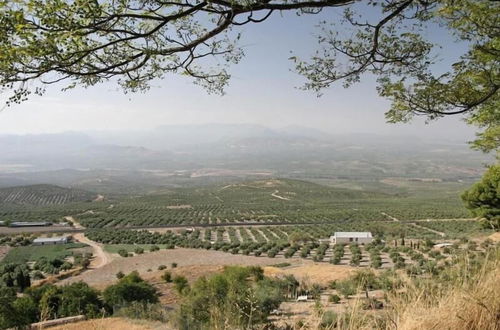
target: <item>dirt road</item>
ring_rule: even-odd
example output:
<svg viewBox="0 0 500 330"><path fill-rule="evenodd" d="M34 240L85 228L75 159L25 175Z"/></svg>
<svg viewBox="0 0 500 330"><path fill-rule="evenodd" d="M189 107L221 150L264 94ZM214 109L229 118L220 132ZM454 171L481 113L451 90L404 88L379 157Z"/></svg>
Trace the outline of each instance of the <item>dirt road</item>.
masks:
<svg viewBox="0 0 500 330"><path fill-rule="evenodd" d="M429 231L430 232L434 233L441 236L441 237L445 237L446 235L445 233L437 231L427 227L419 225L416 223L410 223L410 225L411 225L418 228Z"/></svg>
<svg viewBox="0 0 500 330"><path fill-rule="evenodd" d="M111 257L104 251L101 245L85 237L84 233L78 233L73 235L73 238L77 241L88 245L92 247L93 251L93 255L94 257L91 262L89 269L95 269L103 267L111 261Z"/></svg>
<svg viewBox="0 0 500 330"><path fill-rule="evenodd" d="M384 212L381 212L381 214L387 217L396 222L399 222L400 220Z"/></svg>
<svg viewBox="0 0 500 330"><path fill-rule="evenodd" d="M279 199L284 200L285 200L289 201L290 199L276 194L280 193L279 192L279 190L275 190L274 193L271 194L271 196L272 196Z"/></svg>
<svg viewBox="0 0 500 330"><path fill-rule="evenodd" d="M80 223L79 224L73 216L65 216L64 219L72 223L74 228L77 229L85 229L85 227L83 227Z"/></svg>

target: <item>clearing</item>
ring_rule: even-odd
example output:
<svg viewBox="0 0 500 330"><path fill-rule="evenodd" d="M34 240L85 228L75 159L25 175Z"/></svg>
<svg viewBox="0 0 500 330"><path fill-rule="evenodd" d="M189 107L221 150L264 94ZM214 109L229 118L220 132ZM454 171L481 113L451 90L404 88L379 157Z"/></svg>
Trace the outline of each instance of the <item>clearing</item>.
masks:
<svg viewBox="0 0 500 330"><path fill-rule="evenodd" d="M173 263L177 263L179 268L187 266L208 266L242 265L246 266L255 265L263 266L276 264L278 262L275 258L235 255L220 251L182 248L178 248L170 250L162 250L124 258L118 257L99 268L89 272L85 272L77 276L63 280L61 283L71 283L81 281L85 282L92 286L100 288L104 287L116 281L116 274L120 271L126 274L131 272L137 270L142 276L155 270L161 265L165 265L169 266ZM296 260L292 260L294 264L310 263L310 261Z"/></svg>

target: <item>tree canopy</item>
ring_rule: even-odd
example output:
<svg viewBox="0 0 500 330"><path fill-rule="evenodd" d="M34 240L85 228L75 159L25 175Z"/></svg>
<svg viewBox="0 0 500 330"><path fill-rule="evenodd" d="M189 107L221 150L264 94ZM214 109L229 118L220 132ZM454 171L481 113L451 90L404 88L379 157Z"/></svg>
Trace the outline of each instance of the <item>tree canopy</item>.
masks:
<svg viewBox="0 0 500 330"><path fill-rule="evenodd" d="M310 59L290 58L295 62L297 71L308 79L303 88L319 92L338 81L348 87L361 80L362 74L371 73L377 77L379 94L392 102L386 115L389 122L407 121L416 115L422 115L430 120L449 115L465 114L469 123L481 128L474 146L484 151L496 150L500 142L499 88L500 2L485 0L369 0L365 1L339 0L118 0L87 1L81 0L0 0L0 85L3 92L11 93L8 104L26 99L30 93L43 93L45 85L67 80L65 88L94 85L113 78L127 91L145 90L152 80L168 73L176 73L189 76L212 92L222 93L230 77L228 65L239 62L244 52L238 43L241 25L256 24L272 18L280 11L294 11L301 15L318 13L327 7L343 7L343 15L321 23L318 51ZM429 28L446 28L457 41L465 45L466 51L446 70L436 70L434 64L440 60L434 43L426 37Z"/></svg>
<svg viewBox="0 0 500 330"><path fill-rule="evenodd" d="M482 179L462 194L462 198L467 208L471 210L472 214L482 219L487 227L500 230L500 165L497 164L490 167L484 175Z"/></svg>

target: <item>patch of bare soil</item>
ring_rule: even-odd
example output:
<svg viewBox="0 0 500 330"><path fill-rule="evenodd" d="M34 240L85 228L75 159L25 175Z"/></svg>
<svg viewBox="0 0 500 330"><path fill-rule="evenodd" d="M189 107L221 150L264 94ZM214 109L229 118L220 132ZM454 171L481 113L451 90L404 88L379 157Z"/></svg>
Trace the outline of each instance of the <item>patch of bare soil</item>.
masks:
<svg viewBox="0 0 500 330"><path fill-rule="evenodd" d="M497 232L493 234L488 237L490 239L494 242L500 242L500 232Z"/></svg>
<svg viewBox="0 0 500 330"><path fill-rule="evenodd" d="M55 330L125 330L156 330L163 329L167 330L172 328L167 325L163 323L143 320L136 320L121 318L104 318L100 319L93 319L49 328Z"/></svg>
<svg viewBox="0 0 500 330"><path fill-rule="evenodd" d="M73 216L67 216L63 218L66 218L64 219L72 223L74 228L79 229L85 229L85 227L84 227L77 221L76 220Z"/></svg>
<svg viewBox="0 0 500 330"><path fill-rule="evenodd" d="M116 281L116 274L120 271L126 274L136 270L141 276L145 276L155 270L161 265L165 265L169 268L172 263L177 263L179 268L189 266L198 266L253 265L258 265L262 266L275 264L280 261L272 258L236 255L219 251L196 249L179 248L172 250L162 250L126 258L121 257L114 260L98 269L93 270L63 281L69 283L83 281L94 287L102 288ZM297 263L302 262L298 259Z"/></svg>
<svg viewBox="0 0 500 330"><path fill-rule="evenodd" d="M324 285L328 285L328 283L334 280L342 280L351 276L358 268L349 266L314 263L307 263L302 265L292 266L286 268L268 267L264 267L264 274L268 276L281 277L279 276L291 275L295 276L299 280L304 281L308 281L311 283L318 283Z"/></svg>
<svg viewBox="0 0 500 330"><path fill-rule="evenodd" d="M0 261L5 257L10 249L10 247L8 246L0 246Z"/></svg>

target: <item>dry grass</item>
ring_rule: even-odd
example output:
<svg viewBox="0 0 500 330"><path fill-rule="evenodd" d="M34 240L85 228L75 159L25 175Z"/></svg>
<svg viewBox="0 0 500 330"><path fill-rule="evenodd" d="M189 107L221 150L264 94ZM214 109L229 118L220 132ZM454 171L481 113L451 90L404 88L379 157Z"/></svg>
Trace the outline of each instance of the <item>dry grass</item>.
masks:
<svg viewBox="0 0 500 330"><path fill-rule="evenodd" d="M388 309L376 311L365 311L362 307L364 299L360 297L351 301L345 312L337 314L336 327L321 325L325 310L316 313L312 307L311 315L302 319L300 323L288 324L295 330L318 329L362 330L374 329L387 330L418 330L425 329L448 330L500 330L500 249L492 249L478 270L473 268L474 260L469 260L466 255L458 265L450 267L447 279L424 279L417 282L408 280L402 289L388 295L387 300Z"/></svg>
<svg viewBox="0 0 500 330"><path fill-rule="evenodd" d="M266 276L277 277L288 275L294 275L298 280L316 283L326 286L330 282L336 280L342 280L351 276L358 268L349 266L320 263L315 264L311 263L300 265L293 267L283 268L271 267L273 266L264 267L264 273Z"/></svg>
<svg viewBox="0 0 500 330"><path fill-rule="evenodd" d="M398 329L406 330L429 329L478 330L500 330L500 264L498 258L485 265L482 271L468 281L454 286L439 297L436 304L432 302L434 294L425 290L409 289L410 300L406 301L394 300L394 305L396 310Z"/></svg>
<svg viewBox="0 0 500 330"><path fill-rule="evenodd" d="M162 329L166 330L171 329L164 323L141 320L133 320L122 318L105 318L101 319L94 319L75 323L58 326L49 328L52 330L157 330Z"/></svg>

